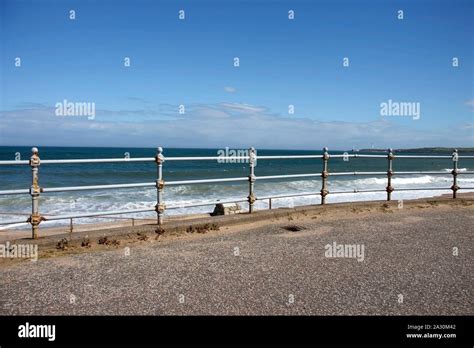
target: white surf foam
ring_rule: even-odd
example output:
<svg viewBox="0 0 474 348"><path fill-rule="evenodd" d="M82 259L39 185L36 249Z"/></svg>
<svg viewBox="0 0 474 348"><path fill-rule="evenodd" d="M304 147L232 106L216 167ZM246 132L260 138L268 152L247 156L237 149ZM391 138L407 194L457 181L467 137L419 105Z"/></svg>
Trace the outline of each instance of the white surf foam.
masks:
<svg viewBox="0 0 474 348"><path fill-rule="evenodd" d="M40 198L40 211L46 215L56 215L104 211L153 208L156 203L156 191L153 187L144 189L120 189L112 191L90 191L86 193L68 192L48 195L43 193ZM248 183L240 183L231 185L185 185L166 187L164 193L165 203L170 206L182 205L206 201L227 200L239 200L248 196ZM274 208L295 206L320 203L319 191L321 187L321 180L298 180L277 182L257 181L255 188L255 193L257 197L300 193L305 192L316 192L314 196L274 199L271 204ZM431 197L446 193L451 193L452 175L423 175L407 177L394 177L391 184L396 188L446 188L446 190L440 190L394 191L393 200ZM336 179L329 177L329 191L351 191L355 189L384 189L387 183L387 177L378 177L347 179ZM0 197L0 211L30 213L30 208L31 201L28 195L22 196L6 196ZM326 197L328 203L376 200L385 199L386 195L383 191L379 193L360 193L330 194ZM187 207L167 210L166 215L173 215L203 213L207 213L213 210L213 206ZM462 187L474 187L474 175L458 175L458 184ZM78 218L76 223L87 223L113 221L113 218L94 218ZM125 214L122 216L141 218L153 218L157 215L153 212ZM23 218L18 216L1 214L0 221L5 221ZM256 201L256 209L268 209L268 201ZM48 226L68 224L67 221L54 221L41 223ZM0 225L0 229L26 227L22 225ZM242 208L246 209L248 204L242 203ZM474 191L472 189L460 191L465 192Z"/></svg>

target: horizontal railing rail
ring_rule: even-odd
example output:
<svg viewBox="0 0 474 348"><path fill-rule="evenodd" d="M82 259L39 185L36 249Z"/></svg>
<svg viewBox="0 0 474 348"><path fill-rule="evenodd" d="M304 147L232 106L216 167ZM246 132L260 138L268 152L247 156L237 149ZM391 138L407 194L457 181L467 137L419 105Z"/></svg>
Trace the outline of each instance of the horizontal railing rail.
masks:
<svg viewBox="0 0 474 348"><path fill-rule="evenodd" d="M326 204L326 196L330 193L328 189L328 178L340 176L387 176L387 184L385 189L358 189L342 191L332 191L331 194L386 192L387 200L391 200L391 193L396 190L392 185L392 176L397 175L452 175L452 185L448 188L437 187L407 188L400 187L395 191L438 190L451 190L453 199L457 198L457 191L467 189L474 189L474 187L458 187L457 175L474 174L474 171L458 170L458 162L460 158L467 159L474 159L471 155L460 156L455 149L451 156L443 155L395 155L393 150L389 149L387 155L369 154L336 154L330 155L327 148L323 148L323 155L311 155L257 156L255 149L250 147L246 156L207 156L185 157L164 157L162 147L157 149L156 157L126 158L60 159L52 159L40 160L38 148L33 147L30 160L0 161L0 166L17 165L30 165L32 172L32 186L28 189L20 189L0 190L0 195L9 195L30 194L32 214L18 213L0 213L11 215L28 215L27 219L14 219L0 222L0 225L30 224L32 229L32 238L38 238L39 225L43 221L70 220L70 231L73 232L73 219L96 217L105 218L130 219L132 223L141 218L112 217L116 215L151 212L156 212L156 220L158 225L162 225L165 210L233 203L248 202L248 212L253 213L255 201L268 201L268 207L272 209L272 200L277 199L308 196L321 196L321 204ZM221 163L238 163L245 160L249 165L249 176L239 177L167 181L165 186L192 185L247 181L249 185L247 197L231 199L193 202L165 205L163 195L165 184L163 176L163 165L165 161L217 161ZM74 186L54 187L40 187L38 175L40 164L52 164L124 163L125 162L156 162L157 178L155 182ZM39 214L39 199L41 194L46 193L77 191L137 188L140 187L156 187L157 194L155 206L131 209L55 215L51 214ZM255 171L256 160L315 159L322 159L323 168L321 172L311 173L256 176ZM293 179L295 178L321 178L322 184L321 190L314 192L300 192L292 194L287 194L256 197L255 192L255 181ZM363 171L329 172L329 158L347 160L351 158L378 158L387 160L387 171ZM393 171L393 162L394 158L407 159L451 159L453 163L453 169L449 171Z"/></svg>

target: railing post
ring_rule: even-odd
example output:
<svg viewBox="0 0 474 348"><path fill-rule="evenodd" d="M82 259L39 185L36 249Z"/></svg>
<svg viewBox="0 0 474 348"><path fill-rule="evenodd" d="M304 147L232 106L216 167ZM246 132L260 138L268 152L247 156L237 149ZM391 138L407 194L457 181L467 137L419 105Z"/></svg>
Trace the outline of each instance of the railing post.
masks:
<svg viewBox="0 0 474 348"><path fill-rule="evenodd" d="M323 162L323 169L321 174L322 180L322 188L320 192L321 196L321 203L323 206L326 202L326 196L327 196L329 192L327 188L327 179L329 175L328 170L328 162L329 158L328 149L329 148L325 147L323 149L323 158L322 156Z"/></svg>
<svg viewBox="0 0 474 348"><path fill-rule="evenodd" d="M33 146L32 150L32 156L30 157L29 164L31 166L32 174L32 184L30 188L30 193L32 200L32 213L28 220L32 227L32 238L37 240L38 236L39 225L43 219L39 212L39 197L41 190L38 183L38 173L40 164L40 160L38 148L34 147Z"/></svg>
<svg viewBox="0 0 474 348"><path fill-rule="evenodd" d="M157 224L162 226L163 222L163 217L165 209L165 205L163 199L163 191L165 183L164 184L162 169L165 159L162 153L163 151L162 147L157 147L157 154L155 157L155 161L157 165L157 178L156 182L157 194L157 203L155 207L155 210L157 214Z"/></svg>
<svg viewBox="0 0 474 348"><path fill-rule="evenodd" d="M250 171L248 179L249 183L249 194L248 199L249 209L249 213L252 213L254 209L254 204L256 200L254 193L254 185L256 180L255 173L255 166L257 157L256 156L256 151L254 147L250 147L252 148L249 148L249 169Z"/></svg>
<svg viewBox="0 0 474 348"><path fill-rule="evenodd" d="M454 151L452 155L453 165L453 169L451 173L452 173L453 177L453 184L451 187L451 188L453 192L453 199L456 199L457 197L457 191L459 188L458 184L457 186L458 165L458 150L456 149L454 149Z"/></svg>
<svg viewBox="0 0 474 348"><path fill-rule="evenodd" d="M387 158L388 162L387 167L387 185L386 189L387 195L387 201L391 201L391 193L395 190L392 186L393 166L393 157L394 159L393 149L389 148Z"/></svg>

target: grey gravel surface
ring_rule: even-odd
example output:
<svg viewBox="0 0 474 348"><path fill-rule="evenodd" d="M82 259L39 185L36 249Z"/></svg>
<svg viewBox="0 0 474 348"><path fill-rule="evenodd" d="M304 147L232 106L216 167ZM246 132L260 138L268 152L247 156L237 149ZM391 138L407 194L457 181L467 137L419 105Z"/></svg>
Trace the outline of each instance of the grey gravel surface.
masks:
<svg viewBox="0 0 474 348"><path fill-rule="evenodd" d="M126 255L123 245L112 251L96 251L0 266L0 315L158 315L209 314L276 315L285 314L308 315L473 315L473 207L459 207L447 209L430 208L391 212L377 212L364 217L355 216L339 220L308 216L300 220L270 222L265 226L228 233L224 230L212 234L163 242L146 242L130 247L130 255ZM356 244L364 246L364 260L360 262L353 258L325 258L325 246L334 242L341 244ZM298 225L302 230L294 232L283 229L289 225ZM453 247L459 248L459 255L453 255Z"/></svg>

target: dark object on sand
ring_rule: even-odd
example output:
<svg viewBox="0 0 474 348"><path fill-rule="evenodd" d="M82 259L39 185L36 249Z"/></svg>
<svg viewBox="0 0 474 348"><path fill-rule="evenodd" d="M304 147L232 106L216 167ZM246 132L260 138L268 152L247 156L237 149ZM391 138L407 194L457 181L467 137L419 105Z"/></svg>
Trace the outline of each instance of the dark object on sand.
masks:
<svg viewBox="0 0 474 348"><path fill-rule="evenodd" d="M61 238L63 239L59 240L56 246L57 249L64 250L68 249L68 240L65 238Z"/></svg>

